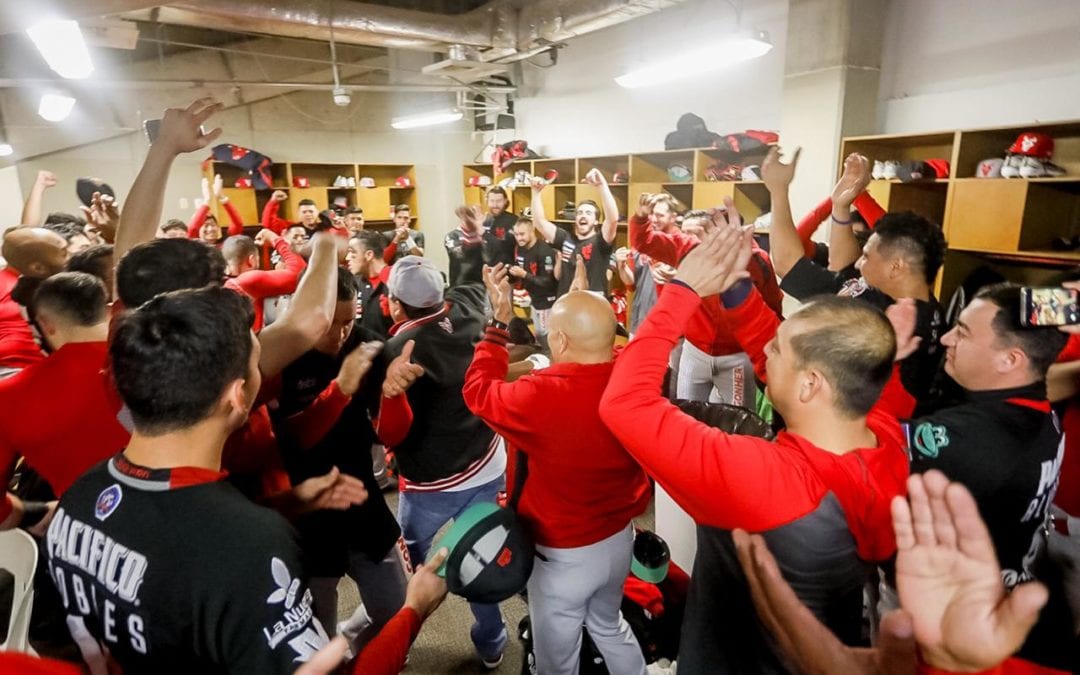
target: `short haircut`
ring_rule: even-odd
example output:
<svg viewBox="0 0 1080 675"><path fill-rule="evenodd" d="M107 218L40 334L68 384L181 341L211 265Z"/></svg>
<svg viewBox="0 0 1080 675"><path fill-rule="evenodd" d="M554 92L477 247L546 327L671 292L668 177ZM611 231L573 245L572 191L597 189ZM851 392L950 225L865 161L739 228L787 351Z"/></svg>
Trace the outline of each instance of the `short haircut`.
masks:
<svg viewBox="0 0 1080 675"><path fill-rule="evenodd" d="M152 240L134 247L118 262L116 273L117 296L126 308L135 308L159 294L184 289L201 288L210 284L219 285L223 283L225 272L225 262L220 250L197 240L176 238Z"/></svg>
<svg viewBox="0 0 1080 675"><path fill-rule="evenodd" d="M257 255L258 249L252 238L246 235L234 235L226 239L222 246L221 251L226 263L237 264L244 260L251 255Z"/></svg>
<svg viewBox="0 0 1080 675"><path fill-rule="evenodd" d="M525 226L530 228L534 228L534 224L531 217L523 217L519 217L515 224L515 227L520 226Z"/></svg>
<svg viewBox="0 0 1080 675"><path fill-rule="evenodd" d="M303 199L298 202L298 207L309 206L317 206L314 200L308 199Z"/></svg>
<svg viewBox="0 0 1080 675"><path fill-rule="evenodd" d="M881 246L887 254L902 256L915 268L921 271L926 282L932 284L943 261L946 248L946 241L940 227L914 212L906 211L898 213L887 213L878 220L874 228L874 233L878 236Z"/></svg>
<svg viewBox="0 0 1080 675"><path fill-rule="evenodd" d="M1021 292L1022 287L1016 284L1006 282L986 286L977 292L973 299L982 299L995 305L998 308L991 325L999 344L1004 348L1017 347L1026 354L1031 365L1031 372L1041 380L1045 378L1049 367L1053 364L1068 340L1068 335L1053 326L1035 327L1024 326L1020 322L1022 297Z"/></svg>
<svg viewBox="0 0 1080 675"><path fill-rule="evenodd" d="M399 204L394 206L393 207L393 214L396 215L400 212L405 211L411 211L409 204Z"/></svg>
<svg viewBox="0 0 1080 675"><path fill-rule="evenodd" d="M307 235L307 228L303 225L299 223L295 223L285 227L282 233L283 234L290 232L290 231L298 228L302 230Z"/></svg>
<svg viewBox="0 0 1080 675"><path fill-rule="evenodd" d="M75 236L86 236L84 230L85 222L80 222L64 220L60 221L48 222L41 227L60 235L69 243Z"/></svg>
<svg viewBox="0 0 1080 675"><path fill-rule="evenodd" d="M68 271L90 273L108 284L113 278L112 269L114 264L113 257L114 246L110 244L98 244L90 247L71 256L68 261L66 267Z"/></svg>
<svg viewBox="0 0 1080 675"><path fill-rule="evenodd" d="M182 220L173 218L168 220L160 227L160 231L164 233L176 230L181 230L187 233L187 225Z"/></svg>
<svg viewBox="0 0 1080 675"><path fill-rule="evenodd" d="M499 186L493 186L486 191L486 197L490 197L492 195L500 195L508 199L508 195L506 191L503 187Z"/></svg>
<svg viewBox="0 0 1080 675"><path fill-rule="evenodd" d="M347 267L339 266L337 278L337 302L355 301L357 295L358 287L356 279Z"/></svg>
<svg viewBox="0 0 1080 675"><path fill-rule="evenodd" d="M59 315L72 325L88 327L103 323L107 318L108 293L102 280L96 276L84 272L70 271L58 273L40 282L33 296L32 307L35 315L45 310Z"/></svg>
<svg viewBox="0 0 1080 675"><path fill-rule="evenodd" d="M673 196L667 193L654 194L652 198L657 204L662 203L666 204L671 212L677 214L684 210L681 203Z"/></svg>
<svg viewBox="0 0 1080 675"><path fill-rule="evenodd" d="M144 435L154 436L191 427L209 416L228 383L248 376L252 345L253 304L246 296L221 286L171 292L157 296L138 308L124 313L117 322L109 349L113 374L119 394L130 410L137 430Z"/></svg>
<svg viewBox="0 0 1080 675"><path fill-rule="evenodd" d="M813 366L821 371L828 380L835 395L834 402L839 411L854 419L866 415L878 399L891 374L897 346L894 329L883 312L865 302L837 296L819 296L813 298L787 321L799 321L799 331L789 339L795 359L801 367Z"/></svg>
<svg viewBox="0 0 1080 675"><path fill-rule="evenodd" d="M384 253L386 245L386 241L384 237L381 233L370 230L364 230L354 234L351 238L358 241L366 251L371 251L375 257L381 259Z"/></svg>
<svg viewBox="0 0 1080 675"><path fill-rule="evenodd" d="M601 211L599 206L594 200L589 199L581 201L577 204L577 208L580 208L582 206L592 206L596 212L597 217L599 218Z"/></svg>
<svg viewBox="0 0 1080 675"><path fill-rule="evenodd" d="M65 223L69 223L73 224L81 231L86 224L86 220L79 216L64 212L51 212L46 217L43 225L49 229L47 226Z"/></svg>
<svg viewBox="0 0 1080 675"><path fill-rule="evenodd" d="M682 214L682 220L684 221L696 219L708 219L711 217L708 211L701 209L691 209Z"/></svg>
<svg viewBox="0 0 1080 675"><path fill-rule="evenodd" d="M353 206L346 209L345 212L346 215L357 213L358 214L363 215L363 209L358 206Z"/></svg>

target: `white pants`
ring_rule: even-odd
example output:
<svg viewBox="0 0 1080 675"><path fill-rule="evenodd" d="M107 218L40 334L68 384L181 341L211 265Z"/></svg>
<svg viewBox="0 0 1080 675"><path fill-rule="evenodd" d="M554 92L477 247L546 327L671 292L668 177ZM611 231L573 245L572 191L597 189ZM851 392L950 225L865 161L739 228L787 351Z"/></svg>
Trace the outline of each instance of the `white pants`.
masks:
<svg viewBox="0 0 1080 675"><path fill-rule="evenodd" d="M715 356L709 355L685 340L679 363L676 390L676 398L714 403L724 403L748 408L754 410L756 406L756 387L752 365L748 356L744 353Z"/></svg>
<svg viewBox="0 0 1080 675"><path fill-rule="evenodd" d="M528 601L537 671L541 675L578 675L583 625L605 659L608 671L614 675L644 675L646 667L640 646L620 611L624 583L629 572L634 536L632 526L628 525L625 529L597 543L577 548L552 548L538 545L534 569L528 583Z"/></svg>

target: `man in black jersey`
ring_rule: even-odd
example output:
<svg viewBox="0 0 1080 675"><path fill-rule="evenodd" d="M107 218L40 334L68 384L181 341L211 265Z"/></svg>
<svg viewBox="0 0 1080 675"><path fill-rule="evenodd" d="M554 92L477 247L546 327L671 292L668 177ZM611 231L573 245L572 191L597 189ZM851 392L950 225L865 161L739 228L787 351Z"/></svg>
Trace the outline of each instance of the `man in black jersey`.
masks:
<svg viewBox="0 0 1080 675"><path fill-rule="evenodd" d="M591 169L585 177L585 182L599 189L603 206L603 220L601 224L599 206L591 200L585 200L578 204L572 231L557 226L546 217L541 193L547 184L542 178L535 178L532 184L531 212L534 223L546 242L550 244L559 252L562 263L562 272L559 279L557 296L562 296L570 290L574 268L579 257L584 261L588 280L588 290L609 295L608 273L616 235L619 216L618 207L606 180L599 170Z"/></svg>
<svg viewBox="0 0 1080 675"><path fill-rule="evenodd" d="M964 389L964 402L917 418L906 425L913 474L935 469L969 488L990 531L1005 586L1009 589L1036 579L1051 586L1050 599L1018 656L1051 668L1072 669L1080 665L1063 594L1053 587L1053 580L1044 576L1045 538L1041 531L1058 484L1064 449L1061 427L1046 397L1046 373L1068 338L1055 327L1025 327L1020 322L1022 295L1017 284L997 284L982 289L961 313L956 326L940 340L945 349L945 372Z"/></svg>
<svg viewBox="0 0 1080 675"><path fill-rule="evenodd" d="M918 351L901 364L901 382L917 403L916 413L922 412L930 402L932 385L940 367L942 356L940 340L946 329L943 310L933 293L933 285L944 256L946 243L940 227L913 212L889 213L879 219L866 245L860 249L851 230L852 219L850 206L862 189L853 177L849 189L843 189L843 181L833 193L832 227L843 231L843 237L834 233L830 264L840 271L850 263L840 260L839 242L849 238L850 248L860 254L854 266L860 275L852 279L849 273L826 270L803 256L787 270L781 270L781 289L790 296L803 301L816 295L833 294L859 298L883 310L900 298L912 298L916 303L916 334L921 340ZM797 163L782 164L777 151L772 151L762 165L762 178L770 192L774 222L782 222L793 227L788 190Z"/></svg>
<svg viewBox="0 0 1080 675"><path fill-rule="evenodd" d="M495 185L489 189L486 195L486 201L488 208L488 214L484 221L484 232L485 262L489 265L500 263L508 266L513 264L515 244L515 236L513 231L518 219L513 213L507 210L509 206L509 198L504 188Z"/></svg>
<svg viewBox="0 0 1080 675"><path fill-rule="evenodd" d="M479 207L475 206L460 206L454 210L460 225L444 237L444 244L449 260L449 274L448 281L451 288L466 284L482 283L482 268L485 263L484 216Z"/></svg>
<svg viewBox="0 0 1080 675"><path fill-rule="evenodd" d="M339 269L337 303L331 329L312 349L284 369L277 398L271 405L275 431L293 485L336 469L362 480L369 496L365 502L343 511L319 510L297 520L315 601L315 612L329 633L335 631L339 580L347 573L360 590L364 608L339 627L350 639L369 637L391 619L404 602L408 573L408 562L398 523L386 504L367 454L356 450L371 446L376 439L370 416L377 413L382 376L374 373L366 377L372 357L378 352L380 337L363 328L354 317L356 285L350 270ZM362 645L353 640L354 652Z"/></svg>
<svg viewBox="0 0 1080 675"><path fill-rule="evenodd" d="M513 227L513 235L515 242L513 262L508 271L512 280L517 282L517 286L527 291L530 297L532 317L536 330L537 337L547 336L548 324L551 308L555 302L561 261L554 249L546 243L537 240L535 226L530 218L520 218Z"/></svg>
<svg viewBox="0 0 1080 675"><path fill-rule="evenodd" d="M134 430L128 448L86 473L64 495L48 531L46 549L49 570L67 610L69 628L92 672L105 672L113 660L126 673L189 673L208 672L291 673L326 643L326 633L315 617L298 546L288 523L276 513L252 503L222 478L221 459L225 439L246 420L261 383L258 342L251 330L253 314L249 299L221 286L162 294L117 319L110 347L111 366L117 389L133 418Z"/></svg>

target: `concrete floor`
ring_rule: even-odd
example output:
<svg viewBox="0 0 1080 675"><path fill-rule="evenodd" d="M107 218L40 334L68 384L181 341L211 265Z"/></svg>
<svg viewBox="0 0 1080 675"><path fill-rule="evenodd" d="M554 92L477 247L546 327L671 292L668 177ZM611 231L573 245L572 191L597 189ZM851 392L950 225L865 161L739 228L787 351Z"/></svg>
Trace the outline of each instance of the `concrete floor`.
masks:
<svg viewBox="0 0 1080 675"><path fill-rule="evenodd" d="M528 613L525 602L517 596L501 603L509 637L502 665L494 671L484 671L468 636L473 619L467 603L460 597L449 595L441 607L425 622L410 653L410 661L404 672L414 675L432 675L486 672L508 674L522 673L523 650L517 635L518 622ZM356 586L346 577L339 586L339 617L343 619L351 615L360 602ZM652 503L636 523L651 530L654 526L654 508ZM397 493L387 493L387 504L396 514L398 498Z"/></svg>

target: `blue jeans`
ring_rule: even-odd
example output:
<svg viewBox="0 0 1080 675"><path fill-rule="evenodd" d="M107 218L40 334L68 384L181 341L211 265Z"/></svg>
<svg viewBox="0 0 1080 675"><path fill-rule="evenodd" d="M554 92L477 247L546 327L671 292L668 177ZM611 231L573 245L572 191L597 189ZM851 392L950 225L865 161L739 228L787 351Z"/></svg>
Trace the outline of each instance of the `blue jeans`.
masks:
<svg viewBox="0 0 1080 675"><path fill-rule="evenodd" d="M399 499L398 516L404 538L414 565L421 565L425 560L435 535L444 524L458 516L461 512L474 503L495 502L498 492L502 490L505 483L504 478L500 478L475 488L454 492L402 492ZM480 656L486 660L495 660L503 651L508 638L498 604L485 604L469 603L475 619L471 632L471 638Z"/></svg>

